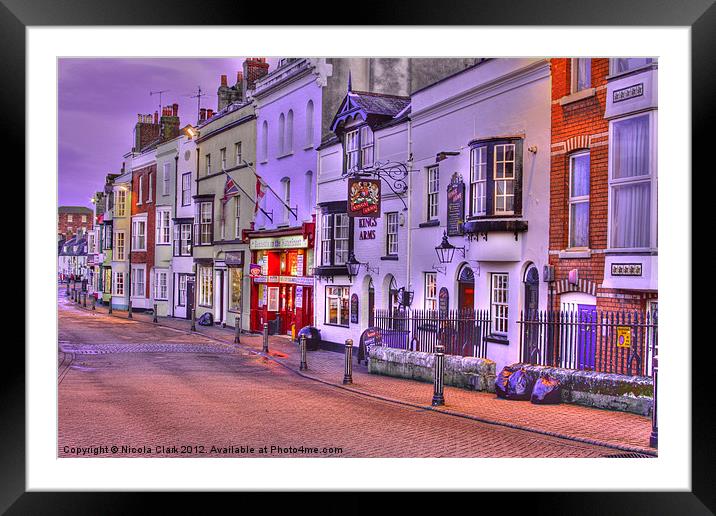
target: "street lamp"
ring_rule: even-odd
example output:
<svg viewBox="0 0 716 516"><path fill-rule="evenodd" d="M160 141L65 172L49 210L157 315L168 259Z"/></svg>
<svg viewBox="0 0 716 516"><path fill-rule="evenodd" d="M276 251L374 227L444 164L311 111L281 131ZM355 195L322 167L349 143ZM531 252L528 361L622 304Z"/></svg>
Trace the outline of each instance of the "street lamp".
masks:
<svg viewBox="0 0 716 516"><path fill-rule="evenodd" d="M465 247L457 247L451 244L448 240L447 235L445 230L442 240L441 244L435 247L436 253L441 264L447 264L452 262L454 254L456 250L460 250L464 259L465 255Z"/></svg>
<svg viewBox="0 0 716 516"><path fill-rule="evenodd" d="M348 259L346 263L347 270L349 278L349 281L352 281L352 278L358 275L360 268L361 264L355 257L353 252L351 252Z"/></svg>

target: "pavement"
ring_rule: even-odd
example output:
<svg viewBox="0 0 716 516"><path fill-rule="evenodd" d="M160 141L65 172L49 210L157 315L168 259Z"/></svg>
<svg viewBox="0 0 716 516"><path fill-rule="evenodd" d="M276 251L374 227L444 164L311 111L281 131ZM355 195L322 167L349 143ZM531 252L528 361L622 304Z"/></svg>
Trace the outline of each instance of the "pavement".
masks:
<svg viewBox="0 0 716 516"><path fill-rule="evenodd" d="M431 407L433 384L369 374L366 365L353 363L353 384L343 386L344 354L321 350L307 352L308 371L299 371L299 347L287 337L273 335L269 339L269 354L262 353L262 336L242 333L239 346L234 344L234 330L230 328L196 326L196 332L191 332L189 320L160 317L155 324L150 313L134 312L130 321L125 311L114 310L109 316L106 307L99 306L93 311L68 301L60 289L61 329L65 329L59 360L61 381L65 384L69 361L66 354L83 357L107 354L117 357L124 351L174 353L181 347L181 353L209 353L222 359L240 354L243 360L259 361L275 378L285 383L290 378L301 381L301 390L310 379L311 389L329 393L321 398L323 404L339 403L348 394L352 406L357 399L372 401L367 406L400 406L407 410L457 423L477 425L487 433L517 432L519 436L530 435L531 445L526 447L514 442L506 448L495 439L493 448L478 447L462 444L465 448L445 450L443 455L430 455L438 450L432 449L427 456L579 456L586 450L592 450L586 456L607 456L634 453L655 456L657 451L649 446L650 418L633 414L590 408L571 404L549 405L534 405L529 402L501 400L491 393L483 393L445 386L445 406ZM131 325L132 331L122 333L126 339L105 344L85 337L84 349L75 347L83 340L81 335L72 335L72 331L80 331L79 326L62 324L62 317L78 313L94 318L96 323L121 328ZM552 455L535 444L543 439L554 439L550 446L570 442L573 455L563 451ZM232 376L221 387L222 391L235 392L239 387L236 378ZM375 408L350 411L364 420ZM378 456L373 444L368 455L353 449L350 456ZM390 448L389 456L404 456L399 448ZM409 456L424 456L425 451L411 449ZM291 404L298 410L304 401L295 401ZM361 435L356 438L362 442L366 436ZM205 407L197 409L206 413Z"/></svg>

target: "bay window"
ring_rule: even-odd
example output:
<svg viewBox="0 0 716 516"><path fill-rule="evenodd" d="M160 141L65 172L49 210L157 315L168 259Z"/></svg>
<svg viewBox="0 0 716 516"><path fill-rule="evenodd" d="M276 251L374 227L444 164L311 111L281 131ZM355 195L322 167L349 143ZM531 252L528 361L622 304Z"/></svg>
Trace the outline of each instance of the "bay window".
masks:
<svg viewBox="0 0 716 516"><path fill-rule="evenodd" d="M468 217L472 218L496 216L518 216L522 214L522 153L523 143L521 139L503 139L495 140L472 142L470 153L470 176Z"/></svg>
<svg viewBox="0 0 716 516"><path fill-rule="evenodd" d="M590 152L581 152L570 156L569 161L570 180L569 193L569 248L589 248L589 220L590 198Z"/></svg>
<svg viewBox="0 0 716 516"><path fill-rule="evenodd" d="M349 247L349 218L347 214L334 214L334 242L333 265L342 265L346 263L348 259Z"/></svg>
<svg viewBox="0 0 716 516"><path fill-rule="evenodd" d="M618 74L645 67L656 61L652 58L614 58L610 60L611 70L611 74Z"/></svg>
<svg viewBox="0 0 716 516"><path fill-rule="evenodd" d="M610 163L609 194L610 216L609 226L610 238L610 249L644 249L655 247L656 225L655 159L652 141L655 141L654 120L651 113L610 121Z"/></svg>
<svg viewBox="0 0 716 516"><path fill-rule="evenodd" d="M344 139L344 165L346 170L350 170L354 168L360 169L367 168L373 165L374 157L374 140L373 133L369 126L363 124L363 126L346 132Z"/></svg>
<svg viewBox="0 0 716 516"><path fill-rule="evenodd" d="M349 307L350 287L345 287L326 286L326 306L325 323L328 324L349 327Z"/></svg>
<svg viewBox="0 0 716 516"><path fill-rule="evenodd" d="M343 266L347 263L349 254L353 246L353 220L346 214L347 203L344 201L325 203L321 208L322 212L320 220L320 244L319 248L320 256L320 267L339 267Z"/></svg>

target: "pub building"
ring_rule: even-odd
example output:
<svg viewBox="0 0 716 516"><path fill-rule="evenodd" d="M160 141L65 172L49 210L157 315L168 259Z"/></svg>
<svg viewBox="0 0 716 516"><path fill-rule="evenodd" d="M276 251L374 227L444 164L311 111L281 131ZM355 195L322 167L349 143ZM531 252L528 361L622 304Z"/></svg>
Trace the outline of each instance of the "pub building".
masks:
<svg viewBox="0 0 716 516"><path fill-rule="evenodd" d="M261 332L265 323L269 323L269 334L288 335L294 337L301 328L313 324L313 279L311 272L313 266L314 222L305 222L300 227L283 230L248 232L251 261L249 276L251 292L250 331Z"/></svg>
<svg viewBox="0 0 716 516"><path fill-rule="evenodd" d="M397 171L395 176L404 179L404 189L387 176L378 177L375 169L393 164L405 165L409 159L409 125L410 98L381 93L350 90L350 86L330 126L333 134L324 140L319 149L317 188L315 325L320 330L322 348L339 351L347 339L352 339L355 346L359 346L361 334L367 328L374 325L374 309L398 309L398 293L407 281L408 231L409 212L405 203L410 180L406 168L404 176Z"/></svg>

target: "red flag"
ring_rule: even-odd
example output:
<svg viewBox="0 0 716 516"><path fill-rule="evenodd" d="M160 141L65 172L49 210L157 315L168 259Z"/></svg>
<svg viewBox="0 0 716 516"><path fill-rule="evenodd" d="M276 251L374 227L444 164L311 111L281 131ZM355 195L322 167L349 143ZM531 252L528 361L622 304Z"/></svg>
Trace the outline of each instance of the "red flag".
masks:
<svg viewBox="0 0 716 516"><path fill-rule="evenodd" d="M259 208L259 204L261 200L264 196L267 190L267 186L258 174L256 174L257 179L256 184L256 195L255 210L255 214Z"/></svg>

